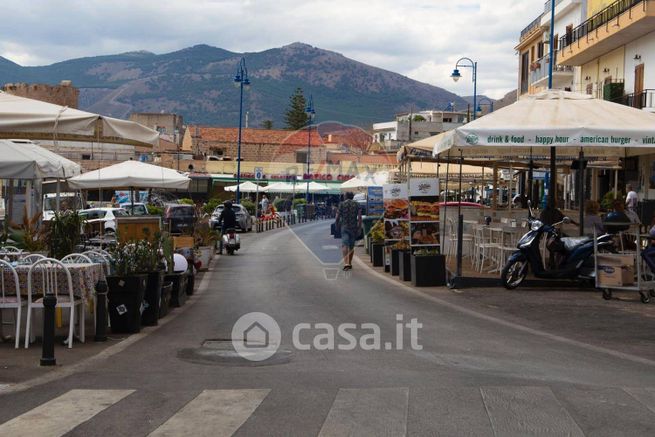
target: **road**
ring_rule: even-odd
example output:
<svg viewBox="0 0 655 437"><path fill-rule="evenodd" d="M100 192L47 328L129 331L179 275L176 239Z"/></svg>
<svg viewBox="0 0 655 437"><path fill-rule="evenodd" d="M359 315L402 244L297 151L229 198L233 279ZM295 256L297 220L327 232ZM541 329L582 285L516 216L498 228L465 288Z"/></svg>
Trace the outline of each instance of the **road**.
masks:
<svg viewBox="0 0 655 437"><path fill-rule="evenodd" d="M50 383L0 397L0 435L138 436L143 435L331 436L444 436L465 435L488 436L580 436L655 435L655 362L602 349L475 312L395 286L358 263L348 276L333 266L339 259L338 242L329 237L329 222L318 222L263 234L243 235L243 248L235 257L222 256L204 277L198 297L173 320L99 364ZM245 313L262 312L272 316L282 330L278 352L266 361L252 362L235 355L229 343L234 323ZM337 333L339 324L355 324L349 332L368 349L374 349L369 323L379 326L381 350L330 350L324 341L327 328L316 323L330 324ZM409 328L403 327L403 348L398 348L398 323L409 323L414 319L422 325L412 346ZM299 334L300 350L292 335L297 324L311 324Z"/></svg>

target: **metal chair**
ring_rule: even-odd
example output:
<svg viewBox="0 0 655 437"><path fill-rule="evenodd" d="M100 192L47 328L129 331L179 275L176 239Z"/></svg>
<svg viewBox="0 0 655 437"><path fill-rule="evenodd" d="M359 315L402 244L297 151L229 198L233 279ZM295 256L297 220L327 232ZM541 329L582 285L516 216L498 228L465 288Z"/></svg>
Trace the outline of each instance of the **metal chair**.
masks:
<svg viewBox="0 0 655 437"><path fill-rule="evenodd" d="M110 262L110 258L106 255L96 250L87 250L81 254L87 257L93 262L104 265L105 267L105 274L110 276L110 269L111 267Z"/></svg>
<svg viewBox="0 0 655 437"><path fill-rule="evenodd" d="M0 252L10 253L14 253L19 254L23 252L22 249L20 249L14 246L8 245L9 246L4 246L0 248Z"/></svg>
<svg viewBox="0 0 655 437"><path fill-rule="evenodd" d="M20 264L27 265L31 265L40 260L46 258L46 256L39 254L31 254L19 259L18 263Z"/></svg>
<svg viewBox="0 0 655 437"><path fill-rule="evenodd" d="M34 263L30 268L28 274L28 289L27 320L25 340L25 348L28 348L30 341L33 341L33 336L31 324L32 308L44 308L43 301L43 297L47 294L53 294L57 299L56 307L70 309L68 344L68 348L72 348L75 320L75 307L80 306L79 317L79 332L80 340L83 344L85 340L84 321L84 299L81 297L76 297L73 290L72 279L70 272L64 263L58 260L50 258L45 258ZM64 275L66 291L59 292L59 280L61 275ZM35 282L37 275L41 277L41 282L39 290L35 290L36 285ZM35 291L41 296L34 301Z"/></svg>
<svg viewBox="0 0 655 437"><path fill-rule="evenodd" d="M87 256L83 254L79 253L74 253L67 255L60 260L64 264L93 264L93 261Z"/></svg>
<svg viewBox="0 0 655 437"><path fill-rule="evenodd" d="M0 260L0 311L3 309L16 309L16 314L14 318L15 332L15 348L19 348L19 339L22 307L26 304L21 299L19 287L19 279L16 271L11 264L4 260ZM13 277L14 285L13 290L7 290L5 283L5 276L7 273ZM2 325L0 325L0 336L2 336ZM8 294L9 291L13 291L14 294Z"/></svg>

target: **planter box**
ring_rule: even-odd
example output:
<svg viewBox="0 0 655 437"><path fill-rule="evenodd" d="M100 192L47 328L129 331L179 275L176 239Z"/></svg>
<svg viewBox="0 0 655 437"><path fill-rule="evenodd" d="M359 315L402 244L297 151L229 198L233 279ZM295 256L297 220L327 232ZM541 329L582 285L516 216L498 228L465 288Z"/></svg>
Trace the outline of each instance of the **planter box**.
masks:
<svg viewBox="0 0 655 437"><path fill-rule="evenodd" d="M161 289L161 297L159 311L159 319L165 316L169 313L170 309L170 304L173 285L171 282L165 282Z"/></svg>
<svg viewBox="0 0 655 437"><path fill-rule="evenodd" d="M170 307L181 307L185 303L187 296L186 290L187 284L187 272L183 272L181 273L177 273L167 274L164 279L167 282L171 282L172 286L170 303Z"/></svg>
<svg viewBox="0 0 655 437"><path fill-rule="evenodd" d="M411 255L411 277L412 285L419 287L432 286L442 286L446 285L445 255L417 256Z"/></svg>
<svg viewBox="0 0 655 437"><path fill-rule="evenodd" d="M146 306L141 317L141 324L145 326L152 326L157 325L159 316L161 301L161 290L163 283L164 273L162 270L157 272L152 272L147 274L147 283L144 298Z"/></svg>
<svg viewBox="0 0 655 437"><path fill-rule="evenodd" d="M391 254L391 262L390 267L392 276L399 276L399 259L401 251L400 249L392 249Z"/></svg>
<svg viewBox="0 0 655 437"><path fill-rule="evenodd" d="M194 292L195 280L195 274L191 273L187 273L187 282L185 290L187 296L191 296Z"/></svg>
<svg viewBox="0 0 655 437"><path fill-rule="evenodd" d="M384 267L384 244L380 243L372 243L372 263L374 267Z"/></svg>
<svg viewBox="0 0 655 437"><path fill-rule="evenodd" d="M411 252L408 250L399 251L399 277L401 281L411 281L412 276L411 271Z"/></svg>
<svg viewBox="0 0 655 437"><path fill-rule="evenodd" d="M199 248L200 256L200 262L201 262L199 270L204 271L208 269L211 260L213 256L213 248L210 246L203 246Z"/></svg>
<svg viewBox="0 0 655 437"><path fill-rule="evenodd" d="M112 333L135 333L140 331L144 296L147 283L147 274L141 274L127 277L107 276L108 292L108 307Z"/></svg>

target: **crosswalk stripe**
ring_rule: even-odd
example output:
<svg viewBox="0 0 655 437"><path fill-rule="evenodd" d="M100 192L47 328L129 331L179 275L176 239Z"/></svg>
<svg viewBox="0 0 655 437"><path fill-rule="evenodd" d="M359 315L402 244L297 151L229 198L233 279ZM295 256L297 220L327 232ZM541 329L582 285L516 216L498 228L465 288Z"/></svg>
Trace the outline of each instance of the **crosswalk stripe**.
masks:
<svg viewBox="0 0 655 437"><path fill-rule="evenodd" d="M189 435L196 437L209 436L230 436L238 430L266 397L271 390L265 389L248 389L244 390L205 390L187 404L179 411L149 435L155 437Z"/></svg>
<svg viewBox="0 0 655 437"><path fill-rule="evenodd" d="M409 392L409 388L374 388L370 389L339 389L328 415L319 433L319 437L360 436L386 436L393 437L406 435L407 415Z"/></svg>
<svg viewBox="0 0 655 437"><path fill-rule="evenodd" d="M0 425L0 435L26 437L30 436L49 437L58 437L68 432L80 424L90 419L97 414L131 394L135 390L94 390L74 389Z"/></svg>
<svg viewBox="0 0 655 437"><path fill-rule="evenodd" d="M524 436L528 435L553 436L583 436L585 435L548 387L483 387L481 391L484 403L486 408L495 434L507 436Z"/></svg>

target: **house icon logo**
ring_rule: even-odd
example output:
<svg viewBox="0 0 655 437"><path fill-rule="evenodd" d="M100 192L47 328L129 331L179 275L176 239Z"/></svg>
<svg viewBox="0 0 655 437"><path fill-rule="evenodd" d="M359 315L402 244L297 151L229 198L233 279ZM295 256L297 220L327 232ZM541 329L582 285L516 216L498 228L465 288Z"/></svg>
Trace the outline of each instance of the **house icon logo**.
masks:
<svg viewBox="0 0 655 437"><path fill-rule="evenodd" d="M272 317L267 314L259 312L253 312L244 315L239 318L233 327L231 337L233 346L236 352L242 357L251 361L262 361L267 359L275 354L280 345L281 339L281 333L280 328L276 321Z"/></svg>

